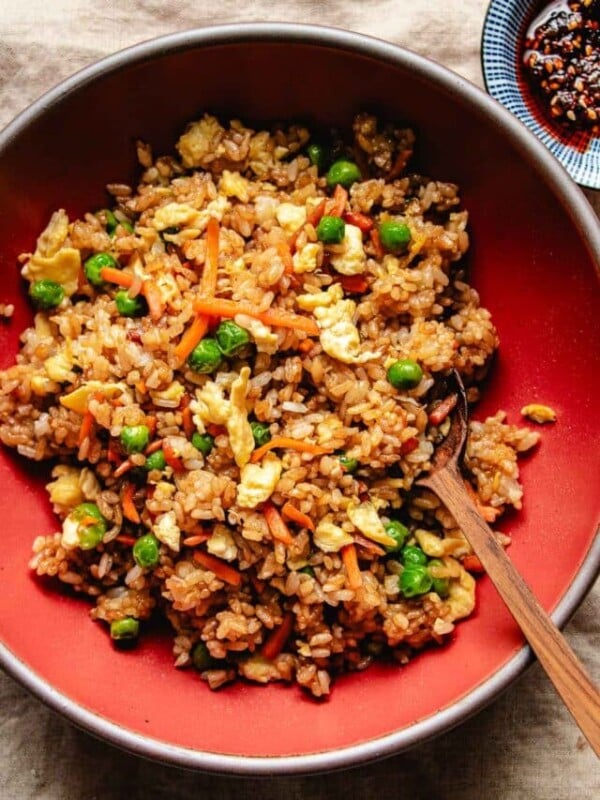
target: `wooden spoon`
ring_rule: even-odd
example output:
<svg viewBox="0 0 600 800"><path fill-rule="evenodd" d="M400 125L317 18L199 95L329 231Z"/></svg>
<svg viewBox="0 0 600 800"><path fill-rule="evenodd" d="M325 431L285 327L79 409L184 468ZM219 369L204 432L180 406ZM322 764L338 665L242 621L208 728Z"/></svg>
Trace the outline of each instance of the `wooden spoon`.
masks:
<svg viewBox="0 0 600 800"><path fill-rule="evenodd" d="M456 408L448 435L442 444L437 447L432 470L426 477L419 480L416 485L428 488L436 494L453 516L524 635L560 696L595 752L600 758L600 695L575 654L516 569L482 517L465 488L460 468L467 437L467 400L460 376L454 371L449 381L457 397Z"/></svg>

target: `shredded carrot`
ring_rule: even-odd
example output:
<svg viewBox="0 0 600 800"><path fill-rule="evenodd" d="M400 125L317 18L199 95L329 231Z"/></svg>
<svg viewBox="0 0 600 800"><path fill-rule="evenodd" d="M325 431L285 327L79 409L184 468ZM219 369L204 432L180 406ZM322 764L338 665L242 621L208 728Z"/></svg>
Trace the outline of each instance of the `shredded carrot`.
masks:
<svg viewBox="0 0 600 800"><path fill-rule="evenodd" d="M118 269L110 267L105 267L100 270L100 276L103 281L113 283L125 288L129 288L133 285L134 277L131 273L126 273Z"/></svg>
<svg viewBox="0 0 600 800"><path fill-rule="evenodd" d="M341 184L337 184L335 188L330 207L327 212L327 216L334 216L341 217L344 213L346 202L348 198L348 192Z"/></svg>
<svg viewBox="0 0 600 800"><path fill-rule="evenodd" d="M203 532L186 537L182 542L182 545L188 547L195 547L199 545L208 540L211 536L211 532Z"/></svg>
<svg viewBox="0 0 600 800"><path fill-rule="evenodd" d="M108 444L107 449L107 460L111 463L115 463L119 464L121 461L120 453L113 439L111 439Z"/></svg>
<svg viewBox="0 0 600 800"><path fill-rule="evenodd" d="M297 348L300 352L305 353L309 352L315 344L312 339L305 339L299 343Z"/></svg>
<svg viewBox="0 0 600 800"><path fill-rule="evenodd" d="M135 387L140 394L146 394L147 392L147 387L145 381L142 379L135 384Z"/></svg>
<svg viewBox="0 0 600 800"><path fill-rule="evenodd" d="M341 285L344 291L350 294L362 294L366 292L369 287L367 280L361 275L340 275L335 278Z"/></svg>
<svg viewBox="0 0 600 800"><path fill-rule="evenodd" d="M283 649L293 629L293 615L290 613L286 613L280 626L272 632L264 644L261 653L264 658L271 660L277 657Z"/></svg>
<svg viewBox="0 0 600 800"><path fill-rule="evenodd" d="M377 228L373 228L370 232L370 238L374 248L376 257L380 259L384 257L385 252L381 243L379 232Z"/></svg>
<svg viewBox="0 0 600 800"><path fill-rule="evenodd" d="M348 544L341 548L341 552L342 560L346 571L349 587L355 590L362 586L362 578L359 567L358 562L356 547L354 544Z"/></svg>
<svg viewBox="0 0 600 800"><path fill-rule="evenodd" d="M188 357L204 336L208 328L208 320L206 316L197 314L189 328L185 332L175 348L175 354L179 364L183 364Z"/></svg>
<svg viewBox="0 0 600 800"><path fill-rule="evenodd" d="M327 198L324 198L313 210L308 216L305 223L298 228L292 235L288 241L289 246L292 253L295 251L297 240L300 234L304 229L305 225L309 224L316 228L322 216L324 215L326 206L328 201Z"/></svg>
<svg viewBox="0 0 600 800"><path fill-rule="evenodd" d="M127 546L132 546L136 543L137 539L131 536L123 534L121 534L116 537L116 541Z"/></svg>
<svg viewBox="0 0 600 800"><path fill-rule="evenodd" d="M176 472L181 472L185 471L185 465L173 447L169 439L163 439L162 447L166 463Z"/></svg>
<svg viewBox="0 0 600 800"><path fill-rule="evenodd" d="M163 444L163 440L159 439L152 442L148 445L144 452L146 456L150 455L158 450L162 449Z"/></svg>
<svg viewBox="0 0 600 800"><path fill-rule="evenodd" d="M259 595L263 593L265 586L265 582L259 579L251 573L250 576L250 580L257 594Z"/></svg>
<svg viewBox="0 0 600 800"><path fill-rule="evenodd" d="M95 525L99 522L97 518L90 515L89 516L85 516L80 520L79 521L79 525L82 526L88 526Z"/></svg>
<svg viewBox="0 0 600 800"><path fill-rule="evenodd" d="M182 425L187 438L190 439L195 431L196 429L193 420L193 416L191 408L188 406L182 410Z"/></svg>
<svg viewBox="0 0 600 800"><path fill-rule="evenodd" d="M283 516L305 528L309 529L310 531L314 531L315 529L314 523L310 517L302 512L291 503L288 501L283 506L281 510Z"/></svg>
<svg viewBox="0 0 600 800"><path fill-rule="evenodd" d="M133 463L128 459L124 460L120 466L115 470L114 475L116 478L121 476L133 468Z"/></svg>
<svg viewBox="0 0 600 800"><path fill-rule="evenodd" d="M257 310L255 306L246 302L238 302L222 298L211 298L202 296L197 298L194 304L195 310L201 314L231 318L239 314L243 314L261 320L265 325L301 330L313 336L318 336L320 331L316 323L313 319L299 315L289 311L277 308L271 308L261 312Z"/></svg>
<svg viewBox="0 0 600 800"><path fill-rule="evenodd" d="M211 436L216 437L224 434L227 430L225 426L211 423L206 426L207 431Z"/></svg>
<svg viewBox="0 0 600 800"><path fill-rule="evenodd" d="M135 506L133 498L135 491L135 485L129 482L125 484L122 496L122 508L124 517L135 524L139 524L141 520L138 512Z"/></svg>
<svg viewBox="0 0 600 800"><path fill-rule="evenodd" d="M346 212L343 217L345 222L359 228L363 233L367 233L374 227L374 221L366 215L359 212Z"/></svg>
<svg viewBox="0 0 600 800"><path fill-rule="evenodd" d="M475 555L467 555L462 561L462 565L464 569L470 572L485 572L484 568L479 558Z"/></svg>
<svg viewBox="0 0 600 800"><path fill-rule="evenodd" d="M213 572L219 578L227 583L237 587L241 584L242 577L240 572L220 559L200 550L196 550L193 556L194 560L207 569Z"/></svg>
<svg viewBox="0 0 600 800"><path fill-rule="evenodd" d="M495 508L491 506L483 504L474 488L470 482L465 479L463 482L467 491L472 501L485 521L489 523L494 522L500 513L500 509Z"/></svg>
<svg viewBox="0 0 600 800"><path fill-rule="evenodd" d="M433 411L429 414L428 419L430 423L435 426L439 426L447 417L457 404L458 398L458 394L451 394L435 407Z"/></svg>
<svg viewBox="0 0 600 800"><path fill-rule="evenodd" d="M210 295L214 295L216 290L218 273L219 237L219 222L212 216L208 222L207 226L206 243L206 257L201 280L201 290L203 294Z"/></svg>
<svg viewBox="0 0 600 800"><path fill-rule="evenodd" d="M95 419L89 408L84 414L78 435L78 445L81 446L86 439L91 436L94 427Z"/></svg>
<svg viewBox="0 0 600 800"><path fill-rule="evenodd" d="M277 244L276 248L284 266L284 270L285 274L293 274L294 270L291 247L287 242L280 240Z"/></svg>
<svg viewBox="0 0 600 800"><path fill-rule="evenodd" d="M296 439L290 437L276 436L253 452L250 461L255 463L261 460L265 453L275 448L293 449L299 452L309 453L315 455L323 455L332 452L332 449L319 446L302 440Z"/></svg>
<svg viewBox="0 0 600 800"><path fill-rule="evenodd" d="M264 503L263 512L272 536L275 540L279 541L288 546L293 545L294 539L279 512L272 503Z"/></svg>
<svg viewBox="0 0 600 800"><path fill-rule="evenodd" d="M400 451L400 455L405 455L413 451L418 448L419 444L419 439L416 437L410 437L401 444Z"/></svg>
<svg viewBox="0 0 600 800"><path fill-rule="evenodd" d="M156 415L147 415L146 418L145 423L149 430L149 433L152 438L155 435L157 427L158 421Z"/></svg>
<svg viewBox="0 0 600 800"><path fill-rule="evenodd" d="M143 292L148 304L149 312L151 320L156 321L160 320L164 313L165 307L160 290L156 283L150 280L145 280L143 286Z"/></svg>

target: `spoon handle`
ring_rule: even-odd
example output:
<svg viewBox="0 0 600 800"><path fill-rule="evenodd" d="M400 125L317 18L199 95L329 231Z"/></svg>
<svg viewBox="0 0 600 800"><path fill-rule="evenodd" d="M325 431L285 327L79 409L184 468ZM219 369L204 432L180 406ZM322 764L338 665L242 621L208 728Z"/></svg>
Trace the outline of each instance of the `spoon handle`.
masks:
<svg viewBox="0 0 600 800"><path fill-rule="evenodd" d="M481 516L465 490L462 478L456 467L436 472L419 482L432 490L446 506L470 543L489 577L521 629L528 642L562 699L596 754L600 757L600 695L575 654L516 569Z"/></svg>

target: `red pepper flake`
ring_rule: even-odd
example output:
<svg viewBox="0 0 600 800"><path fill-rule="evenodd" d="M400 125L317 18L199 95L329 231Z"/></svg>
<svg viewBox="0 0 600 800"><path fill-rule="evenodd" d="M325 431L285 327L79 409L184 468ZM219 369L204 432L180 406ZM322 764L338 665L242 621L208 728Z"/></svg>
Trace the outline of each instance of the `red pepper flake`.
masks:
<svg viewBox="0 0 600 800"><path fill-rule="evenodd" d="M401 455L405 455L413 451L418 448L419 444L419 439L416 437L411 437L402 443L400 450Z"/></svg>
<svg viewBox="0 0 600 800"><path fill-rule="evenodd" d="M429 415L428 419L431 425L437 426L441 425L455 407L459 396L455 393L450 395L438 404Z"/></svg>
<svg viewBox="0 0 600 800"><path fill-rule="evenodd" d="M210 423L212 424L207 425L206 428L207 432L212 436L216 438L218 436L226 433L226 429L224 426Z"/></svg>

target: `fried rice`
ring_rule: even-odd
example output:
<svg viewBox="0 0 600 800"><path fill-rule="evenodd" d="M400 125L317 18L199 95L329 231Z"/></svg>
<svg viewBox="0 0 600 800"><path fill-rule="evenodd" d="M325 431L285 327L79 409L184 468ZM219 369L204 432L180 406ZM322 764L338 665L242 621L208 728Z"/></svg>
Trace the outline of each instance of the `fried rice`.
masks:
<svg viewBox="0 0 600 800"><path fill-rule="evenodd" d="M456 186L411 172L414 132L359 113L347 137L332 132L322 150L358 165L362 177L346 189L332 184L309 145L317 139L299 124L255 132L235 119L226 127L208 113L182 133L175 155L155 159L148 144L136 145L142 173L137 190L119 182L107 186L112 206L71 221L63 209L54 213L33 251L20 257L29 284L48 279L62 286L64 296L57 306L36 312L33 325L23 332L15 365L2 372L0 386L0 439L28 459L54 461L48 492L60 526L35 538L31 567L39 576L53 576L93 601L91 617L116 631L116 623L132 620L145 632L152 617L166 616L173 627L175 666L194 666L212 689L240 677L254 682L294 681L317 697L328 695L332 676L384 659L402 664L428 643L442 644L475 607L475 579L480 566L450 514L431 492L414 486L449 427L452 403L445 394L445 375L457 368L474 403L499 340L491 318L468 281L463 257L468 248L467 217ZM470 424L464 478L484 517L492 524L508 506L522 507L517 456L537 443L538 433L508 424L502 413ZM213 340L224 317L246 332L245 343L207 372L199 371L193 355L201 341ZM428 577L417 595L403 590L402 573L411 567L389 531L393 520L402 524L405 545L417 550ZM379 232L386 221L400 222L411 231L408 246L393 253L383 246ZM400 389L389 381L389 366L405 359L419 366L417 385ZM322 216L344 219L343 240L325 245L317 233ZM114 266L92 282L85 264L98 253L111 255ZM136 554L136 542L150 534L158 552L150 566ZM117 302L117 289L139 304L140 314L123 315ZM127 430L147 430L143 448L127 448ZM85 538L102 521L100 540ZM74 513L84 504L93 517ZM260 423L260 444L251 423Z"/></svg>

